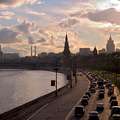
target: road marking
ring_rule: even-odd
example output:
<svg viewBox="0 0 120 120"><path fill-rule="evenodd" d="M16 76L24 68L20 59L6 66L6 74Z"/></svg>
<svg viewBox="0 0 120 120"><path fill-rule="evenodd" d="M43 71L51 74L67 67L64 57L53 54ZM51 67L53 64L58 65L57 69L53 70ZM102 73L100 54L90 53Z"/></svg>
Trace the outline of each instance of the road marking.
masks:
<svg viewBox="0 0 120 120"><path fill-rule="evenodd" d="M30 116L27 120L30 120L42 110L49 105L48 103L43 106Z"/></svg>

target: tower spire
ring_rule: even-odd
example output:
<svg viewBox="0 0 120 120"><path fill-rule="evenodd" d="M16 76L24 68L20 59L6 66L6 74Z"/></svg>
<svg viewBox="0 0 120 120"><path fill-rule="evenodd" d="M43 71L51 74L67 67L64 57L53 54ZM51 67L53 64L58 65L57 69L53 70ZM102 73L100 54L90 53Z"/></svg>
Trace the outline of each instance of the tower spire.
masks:
<svg viewBox="0 0 120 120"><path fill-rule="evenodd" d="M66 32L65 42L64 51L63 52L65 56L70 56L70 52L69 48L68 37L67 33Z"/></svg>
<svg viewBox="0 0 120 120"><path fill-rule="evenodd" d="M112 37L110 32L110 35L109 40L112 40Z"/></svg>

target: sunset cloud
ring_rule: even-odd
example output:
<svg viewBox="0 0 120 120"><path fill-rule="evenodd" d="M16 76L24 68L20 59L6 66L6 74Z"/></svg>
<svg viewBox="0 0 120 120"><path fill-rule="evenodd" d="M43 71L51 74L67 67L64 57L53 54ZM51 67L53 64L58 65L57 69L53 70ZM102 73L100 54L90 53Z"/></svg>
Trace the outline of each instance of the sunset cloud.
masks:
<svg viewBox="0 0 120 120"><path fill-rule="evenodd" d="M120 24L120 12L116 11L114 8L110 8L110 9L103 10L101 11L97 11L93 13L91 13L91 12L86 15L84 15L90 19L90 20L98 22L108 22L114 24Z"/></svg>
<svg viewBox="0 0 120 120"><path fill-rule="evenodd" d="M5 28L3 29L1 29L0 32L0 43L5 43L3 44L8 43L6 44L11 43L15 43L20 42L17 38L18 33L9 29Z"/></svg>
<svg viewBox="0 0 120 120"><path fill-rule="evenodd" d="M120 31L120 0L59 0L4 0L0 0L0 43L6 45L6 47L13 48L20 52L20 54L28 54L30 49L30 45L33 44L37 45L38 49L38 52L59 52L63 50L66 32L68 33L69 41L71 48L71 52L78 52L80 47L88 47L92 48L95 46L100 49L104 47L108 39L110 33L111 33L118 47L119 43Z"/></svg>
<svg viewBox="0 0 120 120"><path fill-rule="evenodd" d="M5 8L12 6L15 7L19 6L23 4L32 4L36 2L38 0L0 0L0 7Z"/></svg>

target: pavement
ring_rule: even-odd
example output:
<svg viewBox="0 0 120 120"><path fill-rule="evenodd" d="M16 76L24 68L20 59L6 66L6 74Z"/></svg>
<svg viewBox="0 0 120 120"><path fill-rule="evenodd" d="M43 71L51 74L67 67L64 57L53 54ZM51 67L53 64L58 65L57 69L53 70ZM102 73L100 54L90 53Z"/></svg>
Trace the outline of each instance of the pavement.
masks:
<svg viewBox="0 0 120 120"><path fill-rule="evenodd" d="M45 105L29 117L27 120L65 120L65 118L69 112L80 98L81 98L86 91L89 85L89 84L88 80L86 76L82 74L81 76L79 75L77 76L78 80L78 81L75 87L71 89L69 87L69 91L66 93L60 96L59 95L57 99L56 99L50 103Z"/></svg>

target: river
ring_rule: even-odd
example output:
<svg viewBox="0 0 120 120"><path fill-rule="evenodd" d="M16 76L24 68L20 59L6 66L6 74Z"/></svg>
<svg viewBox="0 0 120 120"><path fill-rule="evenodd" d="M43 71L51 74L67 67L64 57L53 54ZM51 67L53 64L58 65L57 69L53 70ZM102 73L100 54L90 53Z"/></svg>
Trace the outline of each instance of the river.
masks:
<svg viewBox="0 0 120 120"><path fill-rule="evenodd" d="M55 90L55 87L50 86L51 84L51 80L55 80L55 73L53 72L45 71L41 71L23 70L0 70L0 113L2 113L12 109L23 104L35 99L39 97L49 93ZM60 73L58 73L58 88L62 87L63 86L67 83L67 80L66 80L64 75Z"/></svg>

